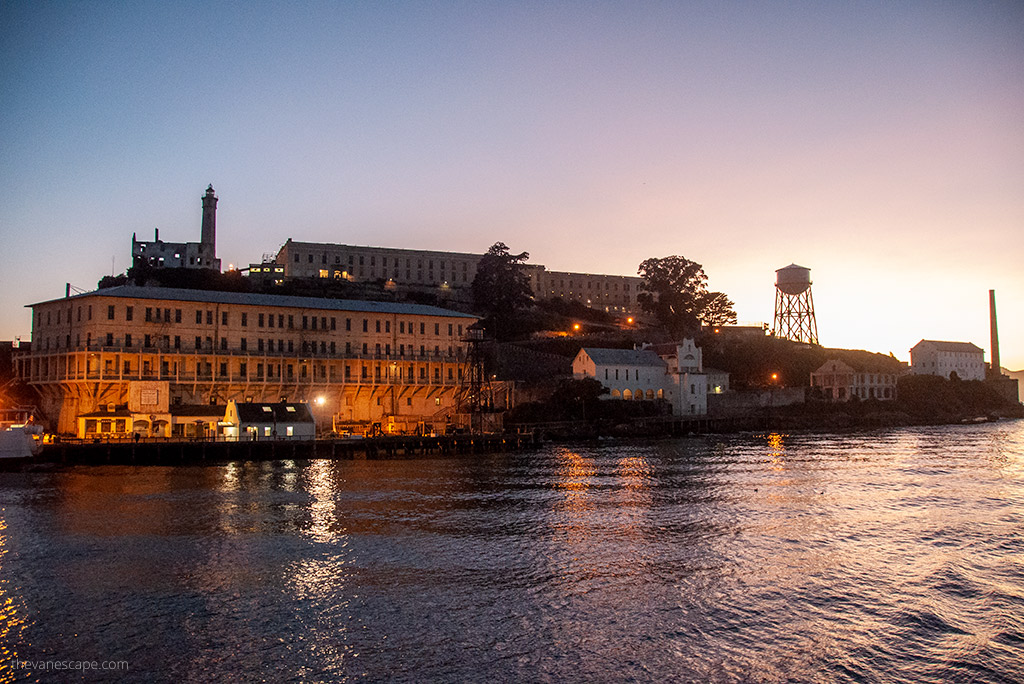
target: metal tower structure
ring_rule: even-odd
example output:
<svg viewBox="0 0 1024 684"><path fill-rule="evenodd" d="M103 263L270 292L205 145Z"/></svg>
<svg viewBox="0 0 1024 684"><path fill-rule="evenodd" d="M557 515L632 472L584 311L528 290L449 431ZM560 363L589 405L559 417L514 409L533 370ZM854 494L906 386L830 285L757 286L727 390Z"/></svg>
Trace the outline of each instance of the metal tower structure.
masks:
<svg viewBox="0 0 1024 684"><path fill-rule="evenodd" d="M470 423L468 427L472 434L483 433L484 415L493 409L492 385L485 369L484 335L482 330L469 329L464 340L467 344L467 359L461 385L457 413L468 414Z"/></svg>
<svg viewBox="0 0 1024 684"><path fill-rule="evenodd" d="M775 307L773 334L777 337L818 345L819 343L811 289L810 269L792 264L777 271Z"/></svg>

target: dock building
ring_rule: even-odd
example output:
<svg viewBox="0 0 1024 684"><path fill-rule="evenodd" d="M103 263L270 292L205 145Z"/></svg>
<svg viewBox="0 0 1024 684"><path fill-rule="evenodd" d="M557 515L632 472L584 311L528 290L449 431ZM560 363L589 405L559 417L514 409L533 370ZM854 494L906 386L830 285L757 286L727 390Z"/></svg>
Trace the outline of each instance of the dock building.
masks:
<svg viewBox="0 0 1024 684"><path fill-rule="evenodd" d="M108 434L187 437L197 421L209 425L208 416L223 415L227 403L302 402L310 405L320 431L380 422L382 431L408 432L445 423L456 409L467 356L465 338L476 317L436 307L413 304L341 300L123 285L29 305L32 310L33 342L30 352L17 357L19 376L39 393L43 412L58 433L83 437Z"/></svg>

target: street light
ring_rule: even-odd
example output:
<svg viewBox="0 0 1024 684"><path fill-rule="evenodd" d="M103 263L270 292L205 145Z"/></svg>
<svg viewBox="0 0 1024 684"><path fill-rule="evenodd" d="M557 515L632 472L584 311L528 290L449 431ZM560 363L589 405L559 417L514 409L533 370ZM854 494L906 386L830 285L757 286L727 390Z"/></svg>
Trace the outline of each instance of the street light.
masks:
<svg viewBox="0 0 1024 684"><path fill-rule="evenodd" d="M319 433L319 428L317 420L317 415L316 411L311 411L310 413L313 418L314 424L314 440ZM326 399L323 395L319 395L314 398L313 402L316 407L321 407L326 403Z"/></svg>

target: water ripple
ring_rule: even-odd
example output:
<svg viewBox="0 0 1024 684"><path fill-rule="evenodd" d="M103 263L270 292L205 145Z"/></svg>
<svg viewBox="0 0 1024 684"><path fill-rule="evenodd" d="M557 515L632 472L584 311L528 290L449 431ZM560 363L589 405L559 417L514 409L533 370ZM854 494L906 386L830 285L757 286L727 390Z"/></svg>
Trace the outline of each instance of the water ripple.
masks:
<svg viewBox="0 0 1024 684"><path fill-rule="evenodd" d="M38 667L11 668L10 653L22 661L118 660L130 663L129 679L184 682L231 678L246 681L405 681L1024 682L1024 422L974 426L912 428L827 435L763 434L579 447L463 458L386 461L238 463L207 467L79 467L13 475L0 483L0 644L0 682L45 678ZM96 672L96 680L120 681L125 673Z"/></svg>

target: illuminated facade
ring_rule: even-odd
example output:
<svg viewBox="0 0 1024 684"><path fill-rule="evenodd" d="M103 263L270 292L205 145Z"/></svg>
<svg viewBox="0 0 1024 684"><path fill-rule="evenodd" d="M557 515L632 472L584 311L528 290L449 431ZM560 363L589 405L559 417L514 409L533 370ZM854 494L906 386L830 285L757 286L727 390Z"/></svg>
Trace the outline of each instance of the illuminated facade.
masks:
<svg viewBox="0 0 1024 684"><path fill-rule="evenodd" d="M475 277L478 264L483 255L465 253L356 246L339 244L297 242L289 239L278 253L276 262L284 267L286 277L326 278L343 279L355 282L380 282L386 285L434 290L443 296L466 299L459 290L468 291ZM542 265L526 264L523 268L535 298L540 299L556 298L579 302L589 307L617 314L632 314L638 311L636 299L641 281L639 277L549 271Z"/></svg>
<svg viewBox="0 0 1024 684"><path fill-rule="evenodd" d="M432 306L149 287L120 286L31 305L33 312L33 351L18 358L20 376L40 394L43 412L57 432L85 437L105 433L189 437L190 414L198 407L218 405L221 417L228 402L309 402L321 430L345 430L380 422L383 431L406 432L443 425L456 408L466 357L463 339L477 318Z"/></svg>

